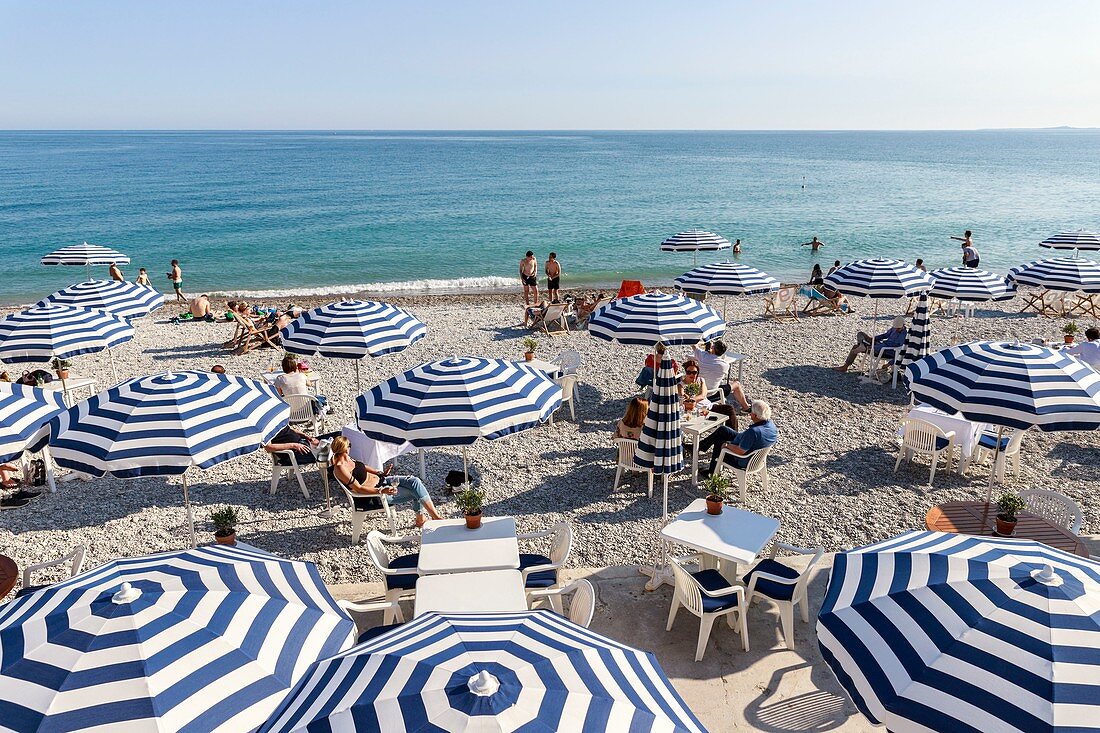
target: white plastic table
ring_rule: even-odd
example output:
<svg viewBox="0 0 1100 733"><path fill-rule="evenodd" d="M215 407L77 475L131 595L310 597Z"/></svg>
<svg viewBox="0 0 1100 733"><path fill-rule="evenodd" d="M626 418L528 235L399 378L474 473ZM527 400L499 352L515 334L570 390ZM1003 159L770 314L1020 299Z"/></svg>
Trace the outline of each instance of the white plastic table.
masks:
<svg viewBox="0 0 1100 733"><path fill-rule="evenodd" d="M555 378L561 375L561 366L558 364L537 359L527 362L522 362L544 373L551 378Z"/></svg>
<svg viewBox="0 0 1100 733"><path fill-rule="evenodd" d="M93 377L77 377L71 376L65 380L57 379L41 386L46 390L64 391L64 399L67 405L71 406L82 399L85 392L88 399L96 394L97 380Z"/></svg>
<svg viewBox="0 0 1100 733"><path fill-rule="evenodd" d="M960 459L957 469L959 474L965 473L974 450L982 433L986 430L987 424L970 421L958 414L951 415L928 405L917 405L908 412L907 418L919 419L934 425L947 432L955 432L955 441L960 450Z"/></svg>
<svg viewBox="0 0 1100 733"><path fill-rule="evenodd" d="M430 575L417 580L414 613L414 618L430 612L451 613L508 612L527 611L528 607L521 572L513 569Z"/></svg>
<svg viewBox="0 0 1100 733"><path fill-rule="evenodd" d="M726 505L720 515L707 514L705 498L695 500L661 531L661 536L668 542L686 546L700 552L735 563L751 563L772 539L780 526L779 520Z"/></svg>
<svg viewBox="0 0 1100 733"><path fill-rule="evenodd" d="M691 473L691 480L693 485L698 485L699 442L706 437L720 426L726 423L728 418L725 414L711 413L705 417L697 414L683 417L681 421L681 431L693 446L692 450Z"/></svg>
<svg viewBox="0 0 1100 733"><path fill-rule="evenodd" d="M472 530L466 528L465 519L431 521L422 529L418 568L420 575L446 573L462 573L474 571L514 569L519 568L519 552L515 520L511 517L484 517L480 528Z"/></svg>

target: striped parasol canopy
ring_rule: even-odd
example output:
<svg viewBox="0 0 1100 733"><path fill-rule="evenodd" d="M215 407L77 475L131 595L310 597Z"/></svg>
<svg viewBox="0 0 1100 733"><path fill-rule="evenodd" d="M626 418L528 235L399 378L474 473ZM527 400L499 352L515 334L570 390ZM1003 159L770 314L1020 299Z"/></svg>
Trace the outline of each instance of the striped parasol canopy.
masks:
<svg viewBox="0 0 1100 733"><path fill-rule="evenodd" d="M45 390L29 386L4 382L0 382L0 464L19 458L30 445L41 438L40 432L49 421L66 409L62 392L55 390Z"/></svg>
<svg viewBox="0 0 1100 733"><path fill-rule="evenodd" d="M864 717L897 733L948 731L954 733L1100 731L1100 615L1096 612L1100 590L1100 564L1034 541L917 531L836 555L816 628L823 657Z"/></svg>
<svg viewBox="0 0 1100 733"><path fill-rule="evenodd" d="M356 401L358 428L375 439L391 442L407 441L416 447L468 446L483 438L493 440L533 427L546 420L561 405L562 389L543 372L525 363L485 358L457 357L423 364L386 380L361 394Z"/></svg>
<svg viewBox="0 0 1100 733"><path fill-rule="evenodd" d="M780 287L779 281L767 274L753 267L738 263L723 262L702 265L676 278L675 283L684 292L705 293L724 296L762 294L777 291Z"/></svg>
<svg viewBox="0 0 1100 733"><path fill-rule="evenodd" d="M152 476L181 476L188 521L192 521L186 473L193 465L204 470L229 459L256 451L271 440L288 422L289 408L272 386L256 380L223 374L187 371L132 378L73 406L50 421L49 442L54 459L61 466L99 478L106 474L125 479ZM190 539L195 543L193 522Z"/></svg>
<svg viewBox="0 0 1100 733"><path fill-rule="evenodd" d="M731 248L731 244L727 239L719 235L699 229L695 228L668 237L660 243L660 251L677 252L717 251Z"/></svg>
<svg viewBox="0 0 1100 733"><path fill-rule="evenodd" d="M431 612L313 666L260 733L304 733L308 731L492 731L497 733L559 731L602 733L608 731L702 733L704 729L665 676L655 657L578 626L548 609L516 613L440 615Z"/></svg>
<svg viewBox="0 0 1100 733"><path fill-rule="evenodd" d="M712 308L685 296L652 292L613 300L594 311L588 320L589 330L595 337L624 344L651 347L660 342L670 345L683 345L718 339L725 333L725 318Z"/></svg>
<svg viewBox="0 0 1100 733"><path fill-rule="evenodd" d="M683 449L680 425L681 411L677 387L679 380L674 369L672 358L666 353L661 356L649 403L648 410L634 456L635 462L640 466L651 469L655 474L665 476L666 494L666 515L667 511L667 476L683 469Z"/></svg>
<svg viewBox="0 0 1100 733"><path fill-rule="evenodd" d="M932 280L928 275L909 264L895 259L876 258L853 261L842 266L824 278L824 285L846 295L885 299L912 297L932 287Z"/></svg>
<svg viewBox="0 0 1100 733"><path fill-rule="evenodd" d="M1007 278L1020 284L1046 288L1050 290L1068 292L1100 293L1100 264L1086 259L1064 257L1035 261L1012 268Z"/></svg>
<svg viewBox="0 0 1100 733"><path fill-rule="evenodd" d="M125 265L131 264L129 257L111 248L99 245L90 244L85 241L81 244L62 247L42 257L40 261L42 265L51 266L55 265L78 266L104 266L112 264Z"/></svg>
<svg viewBox="0 0 1100 733"><path fill-rule="evenodd" d="M0 728L23 731L250 731L263 724L314 661L335 655L354 643L355 625L330 597L314 564L285 560L255 549L214 545L194 550L116 560L0 606L0 686L6 691L0 700Z"/></svg>
<svg viewBox="0 0 1100 733"><path fill-rule="evenodd" d="M900 362L903 367L928 355L930 347L931 338L929 324L929 293L925 292L919 296L913 319L907 331Z"/></svg>
<svg viewBox="0 0 1100 733"><path fill-rule="evenodd" d="M62 305L106 312L127 319L132 319L142 317L162 307L165 301L164 295L155 289L130 282L106 280L90 280L67 287L52 294L39 302L38 306Z"/></svg>
<svg viewBox="0 0 1100 733"><path fill-rule="evenodd" d="M54 358L68 359L76 355L99 352L125 343L133 339L134 329L126 319L109 313L64 305L34 306L0 319L0 360L12 362L47 362Z"/></svg>
<svg viewBox="0 0 1100 733"><path fill-rule="evenodd" d="M1062 232L1051 236L1039 243L1041 247L1059 250L1100 251L1100 233L1083 230Z"/></svg>
<svg viewBox="0 0 1100 733"><path fill-rule="evenodd" d="M1008 300L1016 295L1016 284L994 273L974 268L960 267L935 269L928 273L934 284L929 292L931 296L944 299L954 299L964 302L984 302Z"/></svg>

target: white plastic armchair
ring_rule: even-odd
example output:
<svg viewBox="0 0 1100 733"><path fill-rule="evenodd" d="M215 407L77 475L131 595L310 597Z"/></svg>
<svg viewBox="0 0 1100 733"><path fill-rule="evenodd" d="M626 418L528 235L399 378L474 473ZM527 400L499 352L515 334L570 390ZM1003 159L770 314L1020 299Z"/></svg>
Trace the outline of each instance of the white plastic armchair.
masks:
<svg viewBox="0 0 1100 733"><path fill-rule="evenodd" d="M1027 511L1067 529L1074 534L1079 534L1083 518L1083 513L1079 505L1067 496L1053 490L1041 489L1019 491L1019 496L1024 502Z"/></svg>
<svg viewBox="0 0 1100 733"><path fill-rule="evenodd" d="M617 490L622 476L623 471L647 473L647 496L652 500L653 492L653 473L651 469L635 464L634 455L639 441L629 438L613 438L617 453L616 471L613 486L613 492Z"/></svg>
<svg viewBox="0 0 1100 733"><path fill-rule="evenodd" d="M298 463L296 451L292 450L271 451L272 461L272 473L269 490L269 494L275 494L282 477L291 472L297 480L301 492L306 499L310 498L310 493L305 483L300 464ZM280 463L279 456L283 456L288 460L289 464ZM323 466L318 462L318 469L323 471Z"/></svg>
<svg viewBox="0 0 1100 733"><path fill-rule="evenodd" d="M701 619L695 657L696 662L703 658L714 620L721 616L726 616L728 626L740 634L744 652L749 650L746 618L745 587L724 580L724 586L707 590L681 563L693 561L700 563L700 555L694 554L679 557L667 556L675 578L675 588L665 631L672 630L678 610L682 606ZM704 595L711 599L725 600L732 596L729 603L719 603L723 607L715 611L704 611ZM717 570L702 571L720 576Z"/></svg>
<svg viewBox="0 0 1100 733"><path fill-rule="evenodd" d="M947 470L951 468L955 443L955 431L945 432L934 424L915 418L903 418L900 423L902 435L900 448L894 471L896 472L903 460L911 462L914 454L930 455L931 466L928 485L932 485L941 455L947 455Z"/></svg>
<svg viewBox="0 0 1100 733"><path fill-rule="evenodd" d="M998 434L996 430L986 432L981 435L973 450L971 465L982 463L996 452L996 464L991 468L995 473L995 478L999 483L1004 483L1006 470L1006 463L1011 461L1014 477L1020 477L1020 458L1023 437L1026 431L1017 429L1005 428L1001 434L1001 439L1004 443L1004 449L998 452L994 450L997 444Z"/></svg>
<svg viewBox="0 0 1100 733"><path fill-rule="evenodd" d="M31 565L24 569L22 575L22 587L21 592L25 593L37 589L32 583L32 578L35 572L63 565L69 563L69 577L77 575L81 570L87 547L81 544L75 546L70 552L65 555L55 559Z"/></svg>
<svg viewBox="0 0 1100 733"><path fill-rule="evenodd" d="M384 613L384 618L392 618L396 620L396 623L404 623L405 619L399 604L394 601L381 601L357 602L346 600L337 600L337 605L341 608L350 613L367 613L380 611Z"/></svg>
<svg viewBox="0 0 1100 733"><path fill-rule="evenodd" d="M336 481L343 491L348 502L351 514L351 541L353 545L358 545L365 519L370 516L383 516L387 519L390 529L390 536L397 536L397 517L395 508L389 502L388 497L384 494L371 495L367 494L357 494L353 492L333 474ZM377 508L361 509L356 507L355 498L368 499L377 504Z"/></svg>
<svg viewBox="0 0 1100 733"><path fill-rule="evenodd" d="M572 622L586 628L590 625L595 609L595 588L588 580L579 579L566 586L557 588L531 591L528 595L529 605L533 606L536 601L545 598L553 605L556 597L560 608L561 604L560 599L567 595L572 595L569 606L568 614L563 614Z"/></svg>
<svg viewBox="0 0 1100 733"><path fill-rule="evenodd" d="M283 397L290 407L289 425L304 426L315 436L323 432L325 425L325 416L319 401L315 396L306 394L291 394Z"/></svg>
<svg viewBox="0 0 1100 733"><path fill-rule="evenodd" d="M804 548L775 541L768 558L760 560L745 576L747 584L747 605L763 598L769 600L779 608L782 630L785 644L789 650L794 647L794 631L793 616L795 605L800 606L803 623L809 622L809 612L807 596L807 587L815 567L824 555L824 547ZM805 568L799 572L775 559L779 551L811 557Z"/></svg>
<svg viewBox="0 0 1100 733"><path fill-rule="evenodd" d="M719 475L726 466L733 471L739 488L740 501L745 501L747 497L747 489L748 477L752 475L759 475L763 489L767 491L770 487L770 477L767 466L767 457L773 445L740 456L725 447L720 453L716 467L715 473ZM736 467L735 459L744 459L748 457L748 462L744 468Z"/></svg>
<svg viewBox="0 0 1100 733"><path fill-rule="evenodd" d="M579 352L572 350L567 350L562 352L550 362L556 364L561 368L561 375L573 375L577 374L582 364L582 358Z"/></svg>
<svg viewBox="0 0 1100 733"><path fill-rule="evenodd" d="M551 562L524 566L521 559L521 571L524 587L528 589L529 577L534 574L549 571L556 573L556 580L552 585L533 587L528 590L527 597L528 607L531 603L533 590L542 590L561 589L561 570L568 560L573 540L573 530L567 522L559 522L547 530L528 533L518 534L517 539L521 541L529 541L551 537L549 554L545 557ZM560 594L546 596L554 609L558 614L563 614Z"/></svg>
<svg viewBox="0 0 1100 733"><path fill-rule="evenodd" d="M574 374L568 374L552 380L562 388L562 407L568 406L571 419L576 421L575 406L575 402L574 398L579 378ZM549 423L552 425L554 421L554 415L550 414Z"/></svg>
<svg viewBox="0 0 1100 733"><path fill-rule="evenodd" d="M415 563L402 563L396 567L390 566L394 562L390 559L387 546L407 546L420 545L420 536L396 537L389 537L374 529L365 537L368 553L377 570L382 574L385 587L385 597L388 602L394 603L415 598L415 581L419 574ZM384 623L388 624L393 623L393 610L386 612Z"/></svg>

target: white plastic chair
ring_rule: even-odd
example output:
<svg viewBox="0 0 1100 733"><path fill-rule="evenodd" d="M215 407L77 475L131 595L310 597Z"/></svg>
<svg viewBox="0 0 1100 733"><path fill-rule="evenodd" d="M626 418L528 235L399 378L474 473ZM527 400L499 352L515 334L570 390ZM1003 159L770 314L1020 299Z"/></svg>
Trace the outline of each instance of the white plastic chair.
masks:
<svg viewBox="0 0 1100 733"><path fill-rule="evenodd" d="M32 585L32 577L35 572L69 563L69 577L77 575L81 570L87 547L81 544L75 546L69 553L56 559L31 565L24 569L22 575L22 585L16 596L27 595L48 585Z"/></svg>
<svg viewBox="0 0 1100 733"><path fill-rule="evenodd" d="M579 352L572 350L567 350L560 353L558 356L551 360L551 363L557 364L561 369L561 375L573 375L577 374L582 364L582 358Z"/></svg>
<svg viewBox="0 0 1100 733"><path fill-rule="evenodd" d="M304 426L315 436L323 432L326 424L324 412L316 396L305 394L291 394L282 397L290 406L289 424L293 426Z"/></svg>
<svg viewBox="0 0 1100 733"><path fill-rule="evenodd" d="M997 463L993 468L996 480L1004 484L1005 476L1006 462L1011 460L1014 478L1020 476L1020 457L1022 442L1025 431L1011 428L1006 428L1003 432L1001 438L1004 449L999 452L996 459ZM998 436L996 431L982 433L973 450L970 466L984 462L994 454L997 443Z"/></svg>
<svg viewBox="0 0 1100 733"><path fill-rule="evenodd" d="M545 598L555 607L555 598L557 605L555 609L562 607L561 598L566 595L572 595L569 606L569 614L564 614L570 621L583 627L588 628L594 615L595 605L595 588L588 580L579 579L566 586L552 589L533 591L527 595L532 608L537 600Z"/></svg>
<svg viewBox="0 0 1100 733"><path fill-rule="evenodd" d="M808 624L809 616L807 588L813 569L823 556L824 548L802 548L776 541L768 558L759 560L744 576L747 589L747 607L760 597L769 600L779 608L783 636L786 647L791 650L794 645L794 632L793 617L795 605L800 605L802 621ZM800 555L813 555L807 565L801 572L774 559L779 550Z"/></svg>
<svg viewBox="0 0 1100 733"><path fill-rule="evenodd" d="M395 604L401 601L415 598L415 587L419 574L417 567L419 552L402 555L391 560L386 545L420 545L420 536L396 537L388 537L373 529L366 537L367 550L372 562L383 576L386 601ZM391 624L396 614L392 608L384 613L384 624Z"/></svg>
<svg viewBox="0 0 1100 733"><path fill-rule="evenodd" d="M367 517L378 516L385 516L390 526L390 536L394 537L398 535L396 510L389 502L388 497L383 494L358 494L352 491L341 481L333 475L347 498L351 515L351 541L354 546L358 544L364 522ZM355 498L366 499L366 503L372 507L361 509L356 507Z"/></svg>
<svg viewBox="0 0 1100 733"><path fill-rule="evenodd" d="M573 540L573 530L567 522L559 522L547 530L528 533L518 534L517 539L527 541L551 537L549 556L527 553L520 554L520 569L527 594L528 605L531 604L533 592L537 590L543 591L561 588L561 569L568 560ZM556 612L562 613L561 599L559 595L546 596Z"/></svg>
<svg viewBox="0 0 1100 733"><path fill-rule="evenodd" d="M900 423L902 433L900 449L894 470L896 473L903 459L911 463L914 454L928 455L931 459L929 486L933 483L940 457L946 454L947 462L947 470L951 468L953 456L955 435L954 431L946 432L934 424L915 418L903 418Z"/></svg>
<svg viewBox="0 0 1100 733"><path fill-rule="evenodd" d="M336 601L337 605L349 613L366 613L382 611L385 619L387 613L393 618L395 623L404 623L405 618L398 602L384 601L356 602L341 599Z"/></svg>
<svg viewBox="0 0 1100 733"><path fill-rule="evenodd" d="M292 473L296 479L304 498L310 499L310 494L305 483L300 464L297 463L296 451L291 450L271 451L272 463L272 475L268 494L275 494L281 478L287 474ZM322 481L328 481L322 463L318 462L316 464L322 476ZM289 464L285 465L279 462L279 456L284 456L289 460Z"/></svg>
<svg viewBox="0 0 1100 733"><path fill-rule="evenodd" d="M723 448L719 456L715 473L721 473L723 468L728 467L733 471L739 488L741 501L746 501L748 477L752 475L759 475L763 489L767 491L770 487L770 477L767 467L767 457L773 445L739 456L735 454L727 448ZM748 462L744 469L736 467L733 459L744 459L748 457Z"/></svg>
<svg viewBox="0 0 1100 733"><path fill-rule="evenodd" d="M695 661L702 661L714 620L721 616L727 616L727 624L741 635L743 650L747 652L749 647L745 609L745 590L743 586L730 583L716 570L712 569L690 572L680 563L699 559L699 555L690 555L679 558L667 556L674 575L675 586L666 628L666 632L672 629L678 610L682 606L701 620L695 657Z"/></svg>
<svg viewBox="0 0 1100 733"><path fill-rule="evenodd" d="M1083 513L1080 507L1070 498L1056 491L1044 489L1031 489L1018 492L1023 500L1027 511L1068 529L1072 534L1079 534L1083 518Z"/></svg>
<svg viewBox="0 0 1100 733"><path fill-rule="evenodd" d="M626 438L613 438L617 453L617 459L616 472L613 485L613 493L618 488L623 471L636 472L643 472L647 474L647 496L651 499L653 495L653 473L651 469L636 464L634 460L634 454L638 444L637 440Z"/></svg>
<svg viewBox="0 0 1100 733"><path fill-rule="evenodd" d="M562 407L568 406L571 418L576 421L574 396L579 379L575 374L567 374L552 380L562 388ZM548 421L552 425L554 421L554 416L552 413Z"/></svg>

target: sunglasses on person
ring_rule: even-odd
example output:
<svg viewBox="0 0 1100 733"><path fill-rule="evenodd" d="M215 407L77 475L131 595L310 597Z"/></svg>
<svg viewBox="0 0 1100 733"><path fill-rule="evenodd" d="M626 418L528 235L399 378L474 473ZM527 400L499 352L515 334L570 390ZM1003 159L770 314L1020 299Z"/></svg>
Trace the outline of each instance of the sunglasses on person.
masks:
<svg viewBox="0 0 1100 733"><path fill-rule="evenodd" d="M699 373L699 371L697 370L685 370L685 373L689 375L694 375Z"/></svg>

